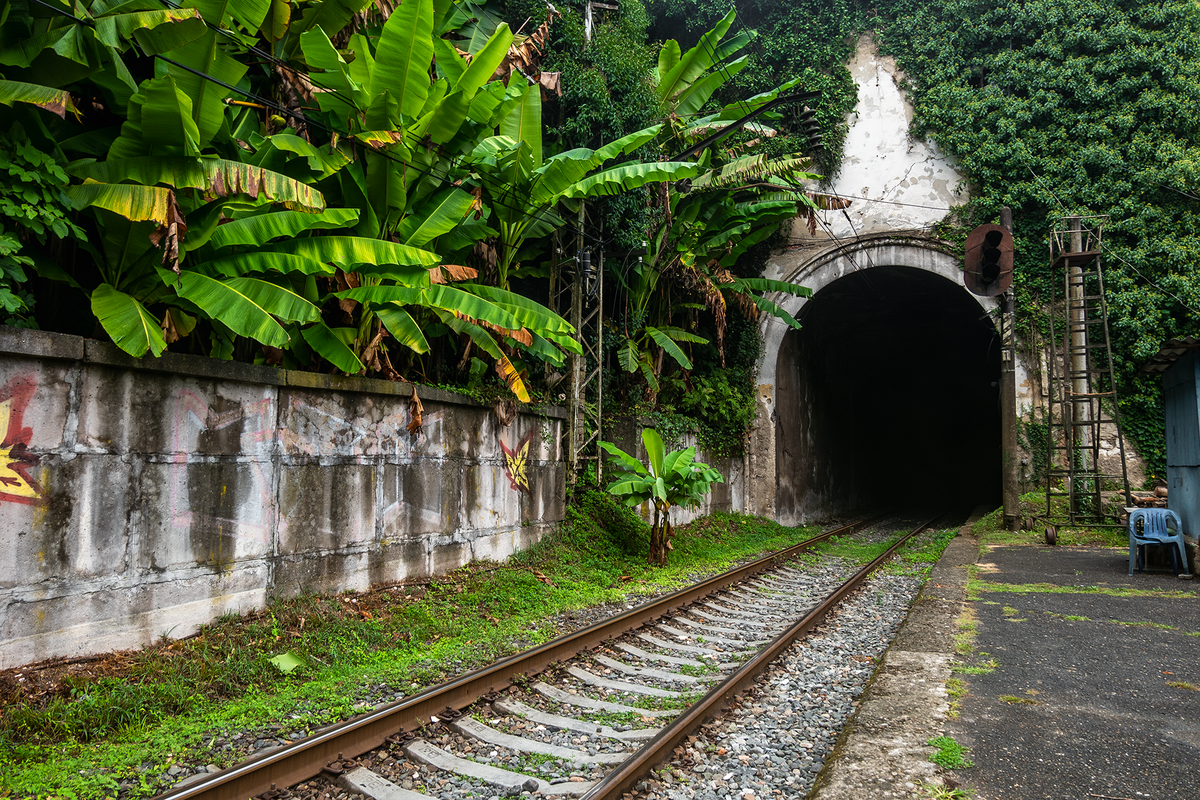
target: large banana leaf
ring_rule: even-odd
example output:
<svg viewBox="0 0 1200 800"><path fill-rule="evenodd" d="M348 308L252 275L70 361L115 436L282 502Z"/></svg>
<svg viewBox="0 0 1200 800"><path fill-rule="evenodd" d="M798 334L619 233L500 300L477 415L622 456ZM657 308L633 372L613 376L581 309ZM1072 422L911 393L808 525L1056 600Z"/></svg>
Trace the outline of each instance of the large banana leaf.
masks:
<svg viewBox="0 0 1200 800"><path fill-rule="evenodd" d="M802 327L794 317L781 307L769 300L757 294L749 293L746 296L762 311L777 317L790 327L798 330Z"/></svg>
<svg viewBox="0 0 1200 800"><path fill-rule="evenodd" d="M649 334L652 339L685 370L691 370L693 367L691 361L683 351L667 332L658 329L650 326L645 326L644 330Z"/></svg>
<svg viewBox="0 0 1200 800"><path fill-rule="evenodd" d="M719 71L712 72L695 81L679 95L675 102L675 113L680 116L687 116L697 113L709 99L716 90L747 66L749 56L745 56L726 65Z"/></svg>
<svg viewBox="0 0 1200 800"><path fill-rule="evenodd" d="M307 160L309 168L318 174L313 177L314 182L322 180L337 172L350 161L350 157L337 148L327 153L300 137L293 134L279 133L259 140L265 145L277 150L303 157Z"/></svg>
<svg viewBox="0 0 1200 800"><path fill-rule="evenodd" d="M644 428L642 435L643 442L647 455L647 463L650 473L661 480L663 476L663 465L665 454L665 445L657 431L652 428Z"/></svg>
<svg viewBox="0 0 1200 800"><path fill-rule="evenodd" d="M420 207L414 210L401 224L397 232L400 239L407 245L419 247L452 230L461 223L474 206L475 198L465 190L452 187L440 192Z"/></svg>
<svg viewBox="0 0 1200 800"><path fill-rule="evenodd" d="M224 285L230 289L243 295L258 306L268 310L273 315L286 321L305 322L312 322L321 318L318 308L290 289L261 279L246 277L239 277L224 281Z"/></svg>
<svg viewBox="0 0 1200 800"><path fill-rule="evenodd" d="M463 92L468 98L472 98L484 84L488 83L491 77L500 66L513 41L513 35L507 23L501 23L483 47L473 54L470 64L455 85L456 89Z"/></svg>
<svg viewBox="0 0 1200 800"><path fill-rule="evenodd" d="M161 8L155 9L136 0L112 8L95 18L95 27L96 37L101 43L113 48L121 48L125 41L133 37L135 31L149 31L168 23L179 23L191 20L200 20L200 12L195 8ZM204 26L182 25L178 27L195 31L197 36ZM182 46L186 41L177 40L175 46Z"/></svg>
<svg viewBox="0 0 1200 800"><path fill-rule="evenodd" d="M682 55L666 74L660 76L660 82L657 90L660 98L665 101L670 101L684 91L713 64L712 55L721 40L732 25L736 13L732 9L715 27L703 35L697 45Z"/></svg>
<svg viewBox="0 0 1200 800"><path fill-rule="evenodd" d="M318 27L292 39L300 43L304 56L311 69L325 70L319 74L318 83L332 91L318 93L316 98L321 109L343 118L358 110L351 106L351 102L360 108L366 108L371 98L365 86L350 78L348 65L335 48L323 30Z"/></svg>
<svg viewBox="0 0 1200 800"><path fill-rule="evenodd" d="M440 263L440 257L435 253L417 248L381 240L347 236L320 236L322 237L302 238L269 246L273 251L290 253L323 262L331 262L344 269L351 270L358 265L416 265L428 267ZM427 272L424 281L428 282Z"/></svg>
<svg viewBox="0 0 1200 800"><path fill-rule="evenodd" d="M351 226L358 221L359 213L358 209L332 208L316 214L294 211L279 211L247 217L220 225L212 235L209 243L218 248L239 245L259 246L279 237L293 237L307 230L320 229L333 229Z"/></svg>
<svg viewBox="0 0 1200 800"><path fill-rule="evenodd" d="M79 112L72 100L68 91L39 85L14 81L0 80L0 104L11 106L15 101L32 104L65 118L67 111L79 117Z"/></svg>
<svg viewBox="0 0 1200 800"><path fill-rule="evenodd" d="M225 283L208 276L185 270L178 276L165 270L159 270L165 282L175 287L177 293L201 309L211 318L220 321L236 333L273 347L285 347L291 338L267 310L244 293Z"/></svg>
<svg viewBox="0 0 1200 800"><path fill-rule="evenodd" d="M542 137L542 114L540 89L538 85L530 86L520 72L513 71L509 86L509 94L521 97L520 102L500 123L499 133L514 140L527 143L532 154L534 168L540 166L543 160ZM517 175L509 178L515 182Z"/></svg>
<svg viewBox="0 0 1200 800"><path fill-rule="evenodd" d="M535 333L531 333L532 342L527 346L520 345L526 350L534 354L557 367L563 365L565 361L563 353L546 339Z"/></svg>
<svg viewBox="0 0 1200 800"><path fill-rule="evenodd" d="M599 166L609 159L628 154L648 143L658 136L664 126L660 124L628 134L601 147L594 152L592 162L593 166Z"/></svg>
<svg viewBox="0 0 1200 800"><path fill-rule="evenodd" d="M461 334L465 333L477 347L495 359L497 364L497 373L513 392L521 402L530 402L530 396L522 378L488 331L468 320L457 317L448 312L439 310L437 313L444 323L456 333Z"/></svg>
<svg viewBox="0 0 1200 800"><path fill-rule="evenodd" d="M681 49L679 43L675 40L668 40L663 43L660 49L657 68L660 81L668 75L679 62L681 57Z"/></svg>
<svg viewBox="0 0 1200 800"><path fill-rule="evenodd" d="M248 32L255 32L261 27L270 5L270 0L193 0L192 4L199 10L206 22L213 26L230 27L230 19L237 22Z"/></svg>
<svg viewBox="0 0 1200 800"><path fill-rule="evenodd" d="M427 135L435 144L447 144L458 134L467 118L470 107L470 99L464 92L457 90L447 95L425 114L417 124L409 128L414 138L422 139Z"/></svg>
<svg viewBox="0 0 1200 800"><path fill-rule="evenodd" d="M415 305L422 305L442 310L499 328L504 333L518 333L523 327L518 318L506 310L486 299L451 286L443 285L434 285L419 290L408 287L384 286L363 286L335 293L337 298L382 304L394 302Z"/></svg>
<svg viewBox="0 0 1200 800"><path fill-rule="evenodd" d="M354 352L347 344L338 333L323 323L319 322L315 325L308 326L302 329L302 335L306 343L314 350L339 369L348 374L360 374L365 368Z"/></svg>
<svg viewBox="0 0 1200 800"><path fill-rule="evenodd" d="M247 66L230 56L223 47L226 39L214 30L210 30L181 48L170 51L170 59L176 63L167 64L167 70L181 90L191 99L201 147L206 147L216 135L225 119L226 106L224 102L231 92L224 85L236 86L246 74Z"/></svg>
<svg viewBox="0 0 1200 800"><path fill-rule="evenodd" d="M436 36L434 42L436 66L440 74L456 86L468 68L468 63L458 52L454 45L448 40Z"/></svg>
<svg viewBox="0 0 1200 800"><path fill-rule="evenodd" d="M572 334L576 331L569 322L540 304L523 296L496 287L478 284L461 284L462 288L485 298L508 311L526 327L543 334L548 331L559 332L566 334Z"/></svg>
<svg viewBox="0 0 1200 800"><path fill-rule="evenodd" d="M331 276L335 274L335 268L326 263L309 258L285 253L260 250L221 257L195 265L189 264L189 270L209 275L222 275L231 277L249 274L275 272L282 274L324 275Z"/></svg>
<svg viewBox="0 0 1200 800"><path fill-rule="evenodd" d="M398 98L400 113L414 119L420 115L428 96L430 86L429 71L433 57L433 0L404 0L390 15L384 25L376 53L376 65L372 84L377 87L386 87Z"/></svg>
<svg viewBox="0 0 1200 800"><path fill-rule="evenodd" d="M322 2L309 4L298 22L291 24L284 49L288 57L293 57L300 44L300 39L303 34L318 29L334 34L342 31L355 15L361 12L371 4L372 0L322 0Z"/></svg>
<svg viewBox="0 0 1200 800"><path fill-rule="evenodd" d="M178 189L188 188L201 190L207 194L222 197L238 194L246 194L253 198L278 202L289 202L314 211L322 210L325 204L322 194L312 187L281 174L244 163L216 158L158 157L143 157L72 165L68 170L71 174L103 183L130 181L146 185L166 184Z"/></svg>
<svg viewBox="0 0 1200 800"><path fill-rule="evenodd" d="M644 164L623 164L597 173L579 181L562 192L563 198L578 198L614 195L654 182L673 181L694 176L700 171L698 165L690 162L656 162Z"/></svg>
<svg viewBox="0 0 1200 800"><path fill-rule="evenodd" d="M812 290L801 285L789 282L760 278L738 278L733 282L734 286L747 288L753 290L779 292L805 297L811 297Z"/></svg>
<svg viewBox="0 0 1200 800"><path fill-rule="evenodd" d="M429 344L419 326L409 313L399 305L394 303L373 306L372 310L395 340L418 353L429 353Z"/></svg>
<svg viewBox="0 0 1200 800"><path fill-rule="evenodd" d="M92 311L118 347L136 357L142 357L149 349L157 358L166 347L159 322L134 298L117 290L107 283L102 283L92 292L91 301Z"/></svg>
<svg viewBox="0 0 1200 800"><path fill-rule="evenodd" d="M165 225L170 205L171 190L163 187L139 185L96 183L89 182L81 185L73 185L65 188L65 192L75 209L90 207L104 208L130 220L139 221L154 221Z"/></svg>
<svg viewBox="0 0 1200 800"><path fill-rule="evenodd" d="M183 147L186 156L200 156L199 131L193 117L193 105L191 99L179 89L171 76L166 75L144 83L140 89L145 99L142 109L142 139L144 143Z"/></svg>

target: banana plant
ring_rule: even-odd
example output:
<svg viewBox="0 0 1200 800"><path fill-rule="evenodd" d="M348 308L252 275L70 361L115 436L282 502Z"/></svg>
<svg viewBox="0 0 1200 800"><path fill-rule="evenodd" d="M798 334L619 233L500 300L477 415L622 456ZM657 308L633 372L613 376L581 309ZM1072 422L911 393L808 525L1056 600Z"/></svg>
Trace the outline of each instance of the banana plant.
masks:
<svg viewBox="0 0 1200 800"><path fill-rule="evenodd" d="M565 223L558 211L559 205L588 198L618 194L653 183L691 178L699 168L692 162L626 162L604 167L608 162L630 154L659 137L662 125L631 133L598 149L578 148L543 158L540 88L529 84L520 73L513 73L507 94L519 100L501 120L498 134L481 142L466 160L472 171L472 178L481 189L495 218L497 231L497 267L499 285L507 288L526 240L543 236Z"/></svg>
<svg viewBox="0 0 1200 800"><path fill-rule="evenodd" d="M650 502L653 510L648 563L653 566L666 566L674 532L670 514L675 507L696 507L711 490L712 484L724 481L719 471L703 463L695 461L696 447L666 453L663 441L655 429L647 428L641 434L647 457L646 465L608 441L600 445L609 454L620 469L607 488L608 493L620 498L631 508Z"/></svg>

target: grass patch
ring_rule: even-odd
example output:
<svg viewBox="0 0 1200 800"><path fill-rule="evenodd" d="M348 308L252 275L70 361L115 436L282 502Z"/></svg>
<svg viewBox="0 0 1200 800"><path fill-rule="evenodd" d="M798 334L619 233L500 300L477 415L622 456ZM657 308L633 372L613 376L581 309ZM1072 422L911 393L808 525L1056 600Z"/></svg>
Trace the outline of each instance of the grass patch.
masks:
<svg viewBox="0 0 1200 800"><path fill-rule="evenodd" d="M967 606L956 620L959 632L954 637L956 654L963 656L973 655L975 651L974 644L977 634L978 623L973 609Z"/></svg>
<svg viewBox="0 0 1200 800"><path fill-rule="evenodd" d="M1184 681L1167 681L1166 685L1170 687L1192 691L1196 691L1200 692L1200 686Z"/></svg>
<svg viewBox="0 0 1200 800"><path fill-rule="evenodd" d="M999 661L993 657L988 653L978 653L982 660L974 664L954 664L952 667L952 672L963 674L989 674L994 672L999 665Z"/></svg>
<svg viewBox="0 0 1200 800"><path fill-rule="evenodd" d="M972 578L968 582L968 599L974 600L984 593L1002 593L1025 594L1041 593L1054 594L1095 594L1119 597L1157 597L1167 599L1195 599L1199 593L1195 590L1167 590L1139 589L1124 587L1112 587L1095 585L1087 586L1062 586L1048 583L1016 584L994 582Z"/></svg>
<svg viewBox="0 0 1200 800"><path fill-rule="evenodd" d="M1009 695L1001 695L998 699L1009 704L1034 705L1038 705L1040 702L1032 698Z"/></svg>
<svg viewBox="0 0 1200 800"><path fill-rule="evenodd" d="M922 784L920 787L921 796L933 800L970 800L974 796L967 791L960 788L952 788L944 785Z"/></svg>
<svg viewBox="0 0 1200 800"><path fill-rule="evenodd" d="M1003 528L1003 508L997 508L979 519L973 527L973 533L979 537L981 548L985 549L994 546L1031 545L1045 546L1045 528L1048 523L1039 521L1035 525L1035 529L1027 531L1010 531ZM1056 540L1058 546L1127 546L1128 538L1124 531L1114 528L1074 528L1056 523L1058 528ZM1020 497L1019 509L1022 517L1042 519L1046 513L1044 489L1028 492ZM1061 520L1066 519L1066 498L1055 498L1051 510L1053 518Z"/></svg>
<svg viewBox="0 0 1200 800"><path fill-rule="evenodd" d="M960 679L951 677L947 681L946 686L949 697L956 700L965 696L968 691L968 686L966 682Z"/></svg>
<svg viewBox="0 0 1200 800"><path fill-rule="evenodd" d="M933 565L937 563L945 549L958 532L956 528L927 531L917 536L888 563L880 569L884 573L908 577L928 577Z"/></svg>
<svg viewBox="0 0 1200 800"><path fill-rule="evenodd" d="M102 798L123 791L133 797L154 795L166 785L161 777L174 763L199 761L225 766L246 758L253 736L224 751L209 748L244 731L263 731L273 723L300 734L361 712L383 686L393 695L409 695L455 675L554 637L556 628L551 619L602 603L635 604L652 595L689 585L699 575L720 572L745 559L788 546L811 536L812 530L788 528L760 518L720 513L678 528L670 566L657 570L646 565L647 526L605 494L584 492L570 507L566 521L556 532L502 564L474 564L417 585L383 587L370 592L316 595L273 600L265 609L243 616L226 615L185 640L164 641L140 651L111 654L85 662L45 664L0 674L0 796ZM303 664L286 674L269 661L285 651L295 654Z"/></svg>
<svg viewBox="0 0 1200 800"><path fill-rule="evenodd" d="M939 736L928 740L927 745L937 748L937 752L929 756L928 760L946 769L961 769L975 766L966 756L970 749L963 746L951 737L945 736Z"/></svg>

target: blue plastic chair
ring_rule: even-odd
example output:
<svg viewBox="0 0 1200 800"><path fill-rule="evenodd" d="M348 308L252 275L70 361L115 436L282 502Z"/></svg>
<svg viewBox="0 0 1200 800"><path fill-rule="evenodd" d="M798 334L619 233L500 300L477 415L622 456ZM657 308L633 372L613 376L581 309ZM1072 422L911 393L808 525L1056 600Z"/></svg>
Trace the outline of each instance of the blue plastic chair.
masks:
<svg viewBox="0 0 1200 800"><path fill-rule="evenodd" d="M1130 513L1128 528L1130 553L1129 560L1129 575L1133 576L1136 560L1138 571L1144 571L1145 563L1145 546L1150 545L1168 546L1174 573L1188 575L1187 558L1183 538L1181 521L1176 513L1168 509L1151 508L1149 509L1136 509ZM1173 520L1175 532L1171 533L1167 524ZM1142 530L1138 532L1137 525L1138 521L1142 521Z"/></svg>

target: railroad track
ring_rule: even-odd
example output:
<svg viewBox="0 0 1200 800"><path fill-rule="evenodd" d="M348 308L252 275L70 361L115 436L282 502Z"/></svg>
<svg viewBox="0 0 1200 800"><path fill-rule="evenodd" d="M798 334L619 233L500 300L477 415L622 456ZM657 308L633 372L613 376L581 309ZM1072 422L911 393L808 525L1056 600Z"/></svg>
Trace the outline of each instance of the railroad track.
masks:
<svg viewBox="0 0 1200 800"><path fill-rule="evenodd" d="M885 553L847 578L847 568L805 565L794 558L824 540L860 531L881 520L878 516L839 528L430 689L362 715L160 795L158 800L239 800L285 796L287 787L300 787L298 796L333 797L331 785L384 800L417 800L423 797L492 797L534 792L546 797L617 798L641 785L654 767L678 755L702 724L722 711L796 641L819 624L823 618L911 538L932 526L935 516L898 539ZM492 763L502 751L511 759L503 768Z"/></svg>

